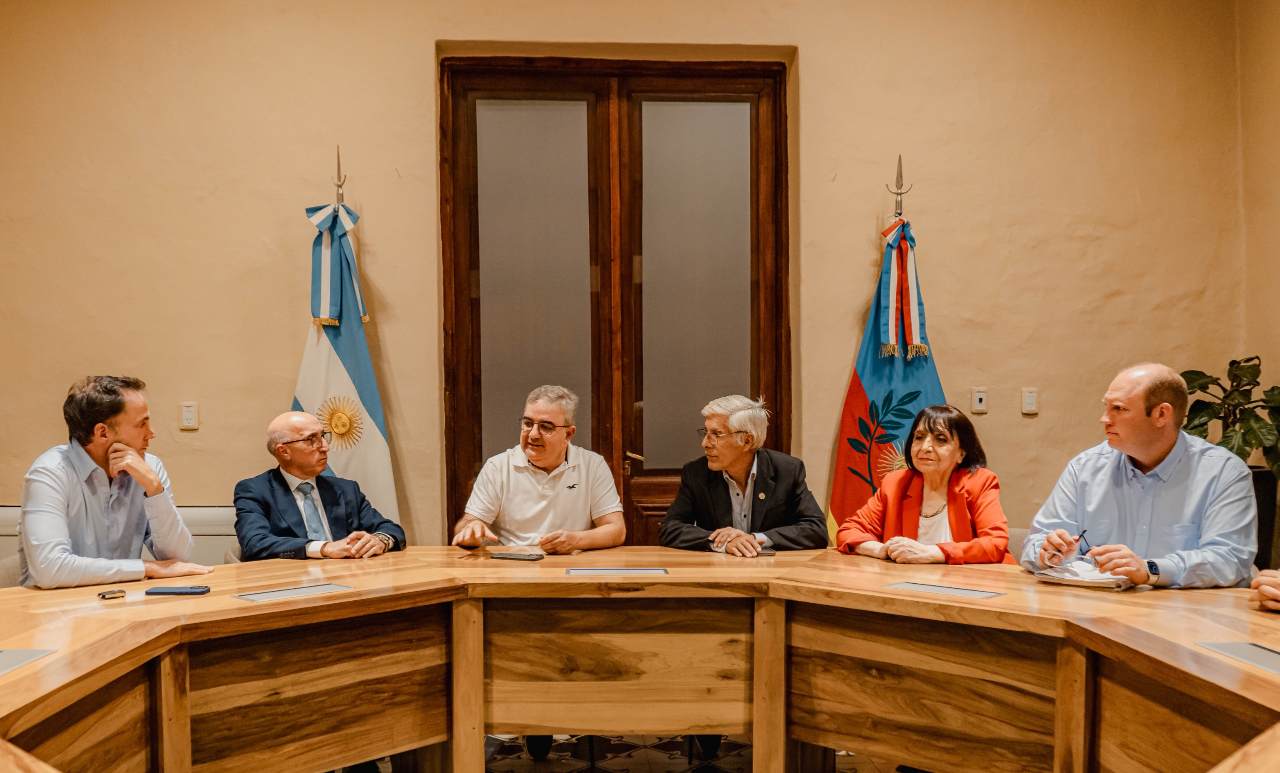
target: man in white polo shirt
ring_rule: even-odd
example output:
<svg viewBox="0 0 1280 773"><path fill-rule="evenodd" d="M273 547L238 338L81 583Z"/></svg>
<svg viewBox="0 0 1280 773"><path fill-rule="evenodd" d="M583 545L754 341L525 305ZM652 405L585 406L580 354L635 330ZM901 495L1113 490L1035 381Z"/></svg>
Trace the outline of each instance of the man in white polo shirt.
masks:
<svg viewBox="0 0 1280 773"><path fill-rule="evenodd" d="M542 385L528 395L520 423L519 444L488 459L480 471L451 544L470 548L498 542L504 545L539 545L544 552L566 554L621 545L626 535L620 499L606 461L598 453L572 446L570 442L576 431L574 416L579 397L562 386ZM535 761L546 760L552 747L552 735L525 736L526 750Z"/></svg>
<svg viewBox="0 0 1280 773"><path fill-rule="evenodd" d="M528 396L521 421L519 444L488 459L479 473L462 518L457 524L452 544L471 548L493 542L505 545L539 545L545 552L566 554L581 550L599 549L621 545L626 535L620 499L606 461L597 453L571 445L575 433L574 414L579 398L571 391L561 386L545 385L535 388Z"/></svg>

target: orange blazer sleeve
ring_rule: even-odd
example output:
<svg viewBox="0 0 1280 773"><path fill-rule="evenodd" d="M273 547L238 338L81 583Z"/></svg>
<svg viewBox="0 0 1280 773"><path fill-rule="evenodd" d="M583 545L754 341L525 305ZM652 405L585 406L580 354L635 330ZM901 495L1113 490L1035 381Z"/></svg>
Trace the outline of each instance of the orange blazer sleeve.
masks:
<svg viewBox="0 0 1280 773"><path fill-rule="evenodd" d="M963 478L959 483L966 502L975 537L971 541L942 543L938 545L949 564L1013 562L1007 550L1008 542L1008 531L1007 520L1000 503L998 477L989 470L982 468Z"/></svg>
<svg viewBox="0 0 1280 773"><path fill-rule="evenodd" d="M839 551L853 555L857 546L867 541L882 541L884 537L884 527L885 515L888 505L885 488L881 486L863 507L841 524L836 534L836 546Z"/></svg>

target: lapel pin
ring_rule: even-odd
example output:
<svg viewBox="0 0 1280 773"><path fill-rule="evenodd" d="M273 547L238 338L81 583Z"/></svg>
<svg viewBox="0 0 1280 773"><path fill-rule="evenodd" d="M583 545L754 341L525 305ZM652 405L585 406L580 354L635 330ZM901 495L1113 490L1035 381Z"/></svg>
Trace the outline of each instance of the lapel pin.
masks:
<svg viewBox="0 0 1280 773"><path fill-rule="evenodd" d="M759 494L758 492L758 498L759 500L763 500L767 497L766 496L764 492L760 492Z"/></svg>

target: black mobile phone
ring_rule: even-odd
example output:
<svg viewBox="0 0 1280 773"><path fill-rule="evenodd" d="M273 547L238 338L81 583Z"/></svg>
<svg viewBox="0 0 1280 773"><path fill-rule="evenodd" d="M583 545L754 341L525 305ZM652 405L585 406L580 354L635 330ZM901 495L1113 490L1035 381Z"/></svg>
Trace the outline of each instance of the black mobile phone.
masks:
<svg viewBox="0 0 1280 773"><path fill-rule="evenodd" d="M145 592L146 595L203 595L209 593L211 587L200 585L198 586L164 586L148 588Z"/></svg>
<svg viewBox="0 0 1280 773"><path fill-rule="evenodd" d="M538 561L544 558L546 554L538 553L508 552L494 552L489 555L496 559L503 559L523 561Z"/></svg>

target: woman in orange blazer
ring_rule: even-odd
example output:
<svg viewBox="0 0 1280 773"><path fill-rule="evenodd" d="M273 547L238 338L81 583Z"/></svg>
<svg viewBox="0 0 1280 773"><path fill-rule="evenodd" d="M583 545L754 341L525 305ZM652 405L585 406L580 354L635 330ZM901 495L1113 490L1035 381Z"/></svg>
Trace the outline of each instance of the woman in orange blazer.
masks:
<svg viewBox="0 0 1280 773"><path fill-rule="evenodd" d="M842 552L891 560L900 563L1015 563L1008 551L1008 525L999 500L999 480L985 465L987 459L971 422L961 411L949 405L935 405L919 411L907 436L910 446L906 469L893 472L883 478L880 488L860 510L842 524L837 533L837 548Z"/></svg>

